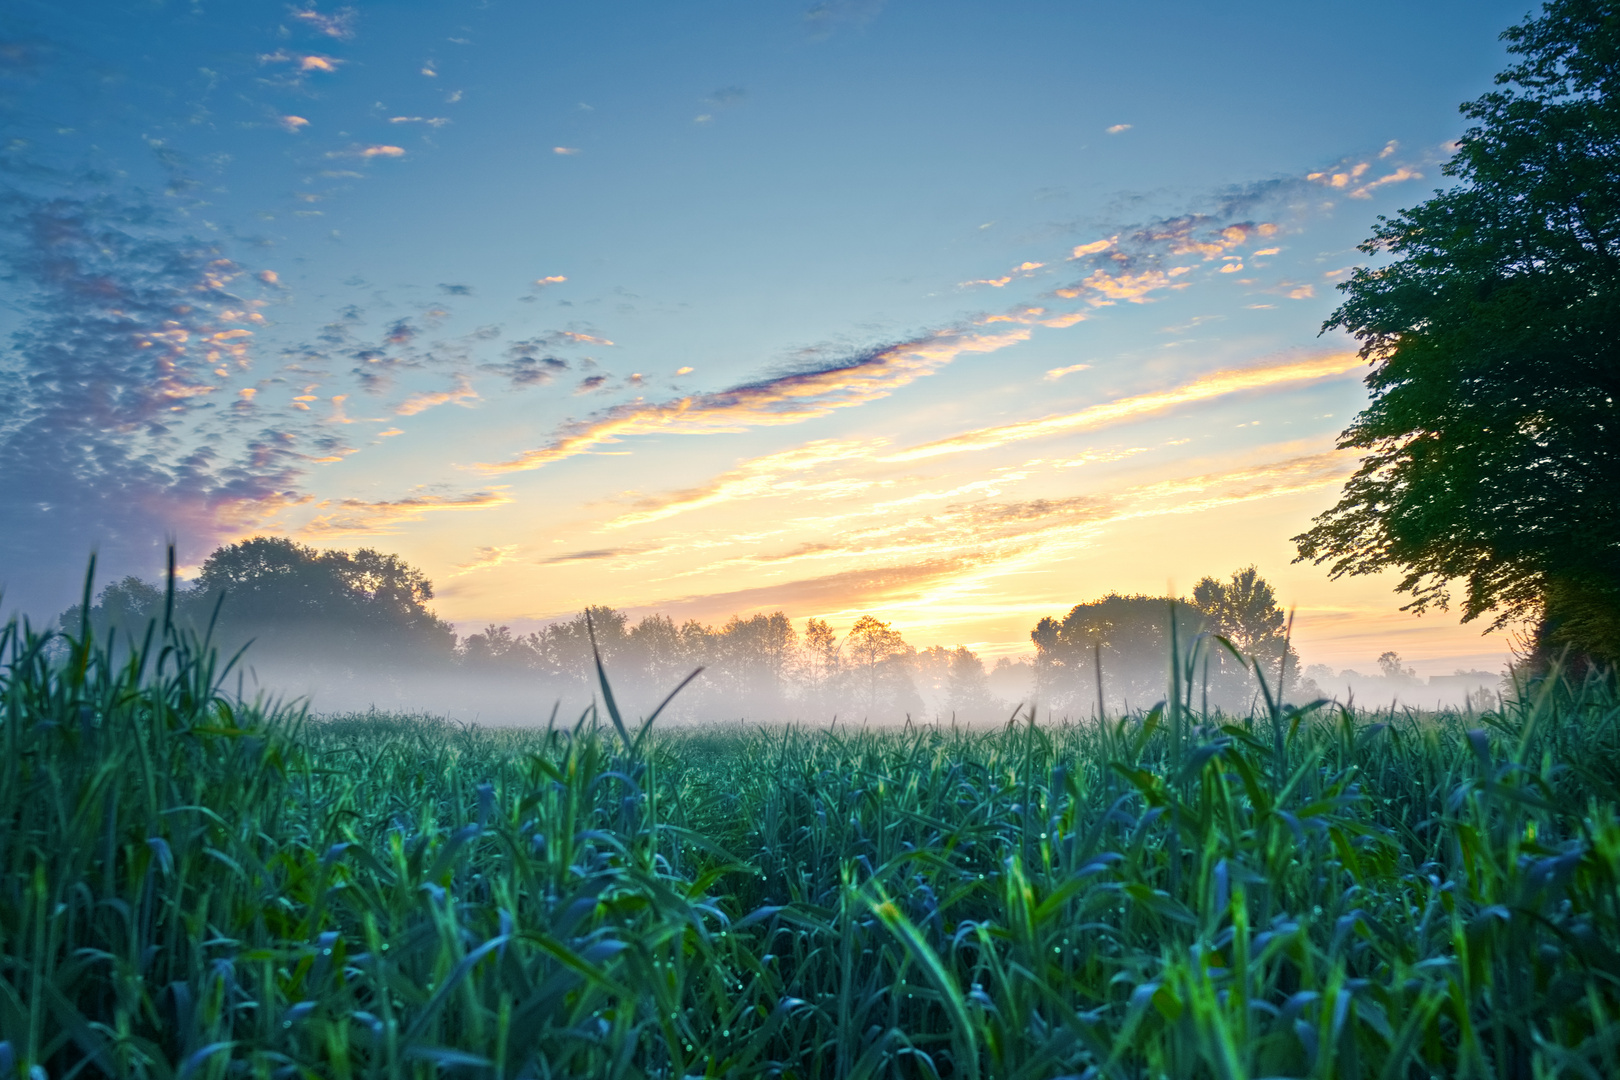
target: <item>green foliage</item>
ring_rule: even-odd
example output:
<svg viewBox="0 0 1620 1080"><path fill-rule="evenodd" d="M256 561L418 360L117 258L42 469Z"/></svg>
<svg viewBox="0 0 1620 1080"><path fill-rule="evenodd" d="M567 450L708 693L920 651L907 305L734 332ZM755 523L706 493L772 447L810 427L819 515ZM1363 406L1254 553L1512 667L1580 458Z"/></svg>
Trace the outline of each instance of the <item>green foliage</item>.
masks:
<svg viewBox="0 0 1620 1080"><path fill-rule="evenodd" d="M98 633L138 637L152 618L162 618L168 602L172 618L233 649L254 640L257 656L288 657L319 666L400 665L430 661L449 662L455 645L454 630L426 607L434 592L425 575L396 556L375 551L319 551L284 538L258 537L216 549L203 564L192 588L177 591L167 601L163 590L131 576L105 588L89 611ZM77 605L59 617L60 626L72 632L84 616Z"/></svg>
<svg viewBox="0 0 1620 1080"><path fill-rule="evenodd" d="M312 721L279 706L230 701L208 643L173 625L116 654L100 638L72 637L59 649L15 622L0 636L0 1075L159 1077L879 1077L1603 1076L1620 1074L1620 705L1601 684L1538 683L1498 714L1373 716L1274 708L1238 722L1209 723L1177 692L1166 706L1100 724L816 731L731 728L620 731L585 716L574 726L492 731L376 713Z"/></svg>
<svg viewBox="0 0 1620 1080"><path fill-rule="evenodd" d="M1620 660L1620 155L1620 8L1610 0L1550 0L1540 15L1502 35L1521 61L1496 77L1501 88L1462 107L1472 126L1444 171L1462 183L1377 225L1363 252L1395 256L1389 263L1359 269L1342 287L1347 297L1323 327L1353 332L1373 369L1367 380L1374 399L1341 436L1340 446L1367 451L1338 503L1296 540L1301 558L1329 563L1335 576L1401 568L1414 610L1448 606L1450 582L1465 581L1464 621L1495 609L1498 624L1513 617L1544 616L1550 637L1612 662Z"/></svg>
<svg viewBox="0 0 1620 1080"><path fill-rule="evenodd" d="M1299 657L1287 641L1287 621L1277 603L1275 589L1251 566L1234 571L1228 582L1205 576L1196 584L1191 600L1113 594L1073 607L1062 620L1042 618L1030 634L1036 648L1037 697L1059 714L1086 715L1107 714L1147 705L1165 696L1168 681L1165 661L1174 646L1191 660L1184 678L1199 685L1202 705L1246 713L1263 697L1253 664L1274 684L1298 688Z"/></svg>

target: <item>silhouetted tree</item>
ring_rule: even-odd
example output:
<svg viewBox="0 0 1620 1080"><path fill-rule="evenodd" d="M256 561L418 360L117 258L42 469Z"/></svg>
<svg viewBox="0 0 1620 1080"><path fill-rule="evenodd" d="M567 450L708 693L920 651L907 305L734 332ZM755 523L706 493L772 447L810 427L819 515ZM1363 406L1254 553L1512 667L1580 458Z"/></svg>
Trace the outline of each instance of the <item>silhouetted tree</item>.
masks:
<svg viewBox="0 0 1620 1080"><path fill-rule="evenodd" d="M450 659L456 642L453 629L426 606L434 592L426 576L396 556L365 549L355 552L319 551L285 538L259 537L217 549L205 560L185 603L188 615L199 622L218 604L218 636L228 646L254 638L257 656L296 656L316 663L403 663Z"/></svg>
<svg viewBox="0 0 1620 1080"><path fill-rule="evenodd" d="M1166 696L1171 645L1170 618L1174 611L1178 649L1186 650L1205 624L1204 616L1187 601L1141 595L1124 596L1112 592L1098 600L1075 606L1061 621L1043 617L1031 633L1037 652L1035 665L1037 698L1050 711L1080 715L1095 711L1097 696L1095 673L1100 651L1105 706L1111 711L1150 705Z"/></svg>
<svg viewBox="0 0 1620 1080"><path fill-rule="evenodd" d="M900 713L919 713L921 704L911 680L908 665L913 650L890 624L870 615L862 615L853 626L844 641L844 653L853 681L857 699L864 708L866 717L874 719L898 719Z"/></svg>
<svg viewBox="0 0 1620 1080"><path fill-rule="evenodd" d="M1347 297L1323 327L1347 329L1361 341L1373 400L1342 434L1338 445L1367 452L1338 503L1296 539L1300 558L1329 563L1333 577L1401 568L1411 611L1448 606L1450 583L1465 581L1464 622L1494 610L1497 625L1511 618L1539 617L1543 646L1570 645L1612 663L1620 659L1620 152L1620 6L1610 0L1548 0L1541 14L1501 35L1521 61L1496 76L1500 88L1461 107L1473 125L1443 172L1462 183L1377 225L1363 252L1395 256L1385 265L1359 269L1341 288Z"/></svg>
<svg viewBox="0 0 1620 1080"><path fill-rule="evenodd" d="M1271 690L1305 687L1298 655L1288 642L1286 617L1277 602L1275 591L1253 565L1235 571L1225 583L1213 577L1204 577L1193 587L1193 604L1204 617L1204 631L1224 637L1243 654L1241 661L1222 648L1206 648L1203 670L1195 673L1195 679L1208 675L1213 704L1242 709L1253 698L1258 687L1246 662L1258 662Z"/></svg>

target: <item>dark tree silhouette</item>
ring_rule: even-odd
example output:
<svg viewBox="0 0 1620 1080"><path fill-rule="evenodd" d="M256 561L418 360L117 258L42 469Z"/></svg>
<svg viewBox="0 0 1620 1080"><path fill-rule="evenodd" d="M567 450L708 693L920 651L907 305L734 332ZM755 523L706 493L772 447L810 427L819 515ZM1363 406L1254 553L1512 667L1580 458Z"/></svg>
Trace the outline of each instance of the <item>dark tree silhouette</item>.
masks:
<svg viewBox="0 0 1620 1080"><path fill-rule="evenodd" d="M1613 663L1620 658L1620 115L1620 5L1611 0L1550 0L1540 15L1502 34L1520 61L1497 76L1499 89L1461 107L1471 126L1444 172L1462 183L1379 224L1361 251L1394 256L1392 263L1359 269L1341 288L1347 296L1323 329L1346 328L1361 341L1374 400L1341 435L1339 446L1367 451L1338 503L1296 539L1300 558L1329 563L1333 576L1401 569L1411 611L1448 607L1451 582L1464 581L1463 621L1495 611L1495 626L1515 618L1540 617L1543 643L1566 644Z"/></svg>
<svg viewBox="0 0 1620 1080"><path fill-rule="evenodd" d="M449 659L455 644L454 630L425 606L434 594L428 578L396 556L365 549L354 552L319 551L284 538L258 537L217 549L205 560L184 608L193 622L204 620L219 604L218 635L229 645L254 638L256 655L293 655L335 663L412 662L428 658Z"/></svg>
<svg viewBox="0 0 1620 1080"><path fill-rule="evenodd" d="M1061 621L1049 617L1041 619L1030 635L1037 651L1035 665L1037 694L1048 708L1077 715L1094 711L1097 693L1094 671L1100 658L1107 710L1149 706L1166 696L1171 642L1169 622L1171 610L1175 612L1178 650L1185 651L1206 622L1202 614L1185 601L1159 597L1110 593L1098 600L1074 606Z"/></svg>

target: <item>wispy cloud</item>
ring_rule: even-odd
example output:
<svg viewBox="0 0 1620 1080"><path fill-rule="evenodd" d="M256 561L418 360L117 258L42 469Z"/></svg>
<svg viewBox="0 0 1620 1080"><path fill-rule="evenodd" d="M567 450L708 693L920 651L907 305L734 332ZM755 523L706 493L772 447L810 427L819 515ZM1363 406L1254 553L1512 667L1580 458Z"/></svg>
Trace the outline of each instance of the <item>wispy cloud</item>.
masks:
<svg viewBox="0 0 1620 1080"><path fill-rule="evenodd" d="M1027 277L1045 266L1043 262L1026 261L1002 276L995 278L974 280L961 283L961 287L968 287L976 285L986 285L996 288L1000 288L1019 278Z"/></svg>
<svg viewBox="0 0 1620 1080"><path fill-rule="evenodd" d="M818 538L796 540L784 551L759 550L711 564L694 573L709 575L769 566L774 574L794 566L813 567L854 563L858 565L747 589L677 595L647 606L662 610L726 613L776 607L807 614L853 613L877 608L934 622L962 610L981 616L992 601L985 593L992 579L1049 567L1053 561L1094 542L1100 530L1128 520L1202 512L1218 507L1312 491L1337 484L1356 468L1352 454L1330 452L1302 455L1099 493L1052 499L962 501L919 516L913 511L860 528L839 517L835 527L815 531L813 518L795 521L795 535L810 531Z"/></svg>
<svg viewBox="0 0 1620 1080"><path fill-rule="evenodd" d="M1019 441L1098 428L1106 425L1158 413L1179 406L1237 393L1338 376L1355 370L1366 363L1355 353L1335 353L1308 360L1216 372L1166 390L1150 392L1102 403L1071 413L1061 414L1005 425L978 429L888 455L884 460L895 462L916 460L954 453L987 449Z"/></svg>
<svg viewBox="0 0 1620 1080"><path fill-rule="evenodd" d="M736 470L723 474L708 484L661 498L645 500L640 508L615 518L605 527L618 528L649 523L686 512L746 499L792 497L798 500L845 496L868 490L872 482L848 478L810 479L801 475L829 464L869 458L873 450L884 445L882 440L841 441L823 440L749 461Z"/></svg>
<svg viewBox="0 0 1620 1080"><path fill-rule="evenodd" d="M1092 365L1081 363L1048 370L1045 375L1046 379L1052 381L1060 379L1066 375L1090 369Z"/></svg>
<svg viewBox="0 0 1620 1080"><path fill-rule="evenodd" d="M1423 173L1410 166L1399 166L1390 172L1372 179L1364 179L1372 168L1372 162L1367 160L1357 162L1352 160L1343 161L1339 166L1307 174L1307 180L1332 189L1342 190L1352 198L1367 199L1378 189L1392 184L1423 178ZM1397 143L1391 142L1376 156L1380 159L1386 158L1396 150Z"/></svg>
<svg viewBox="0 0 1620 1080"><path fill-rule="evenodd" d="M334 57L318 54L307 54L278 50L272 53L262 54L258 58L262 64L291 64L297 72L335 72L344 61Z"/></svg>
<svg viewBox="0 0 1620 1080"><path fill-rule="evenodd" d="M998 334L976 334L949 329L921 338L880 348L843 361L706 394L693 395L659 403L630 403L607 411L598 418L573 425L550 443L503 462L481 464L477 467L491 474L535 469L640 434L709 434L795 424L887 396L901 387L938 370L962 354L992 352L1027 339L1030 332L1021 329Z"/></svg>
<svg viewBox="0 0 1620 1080"><path fill-rule="evenodd" d="M804 21L812 36L823 40L843 28L864 26L878 15L884 6L884 0L820 0L805 10Z"/></svg>
<svg viewBox="0 0 1620 1080"><path fill-rule="evenodd" d="M456 565L450 577L455 577L492 568L515 561L519 545L488 546L477 548L474 558L469 562Z"/></svg>
<svg viewBox="0 0 1620 1080"><path fill-rule="evenodd" d="M352 498L318 504L321 509L332 508L331 512L316 516L303 526L301 532L313 536L355 535L385 535L397 532L399 526L418 520L426 513L481 510L513 502L502 487L463 494L421 494L390 501L370 501Z"/></svg>
<svg viewBox="0 0 1620 1080"><path fill-rule="evenodd" d="M449 390L414 394L394 409L395 415L410 416L415 415L442 404L459 403L478 399L479 395L465 375L458 375L454 387Z"/></svg>
<svg viewBox="0 0 1620 1080"><path fill-rule="evenodd" d="M355 9L351 7L340 8L330 14L322 14L312 6L292 11L290 17L316 32L335 39L346 40L354 36L354 26L357 16Z"/></svg>

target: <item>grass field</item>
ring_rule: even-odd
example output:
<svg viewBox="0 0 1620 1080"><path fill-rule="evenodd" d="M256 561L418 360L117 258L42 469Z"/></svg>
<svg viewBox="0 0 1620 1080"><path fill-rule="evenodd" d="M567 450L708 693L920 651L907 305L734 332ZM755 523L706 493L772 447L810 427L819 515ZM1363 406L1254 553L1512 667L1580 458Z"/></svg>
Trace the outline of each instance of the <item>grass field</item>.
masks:
<svg viewBox="0 0 1620 1080"><path fill-rule="evenodd" d="M375 715L309 719L292 710L230 701L219 660L193 638L164 630L114 655L100 642L48 643L12 623L0 636L0 1080L8 1076L297 1077L1222 1077L1620 1077L1620 702L1601 688L1546 683L1488 715L1408 715L1281 709L1238 720L1196 715L1179 679L1171 706L1094 726L1049 726L1024 716L997 730L640 729L609 717L530 730L461 729L429 718Z"/></svg>

